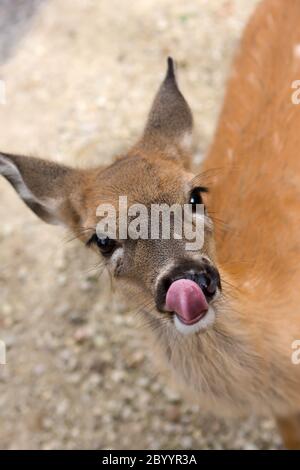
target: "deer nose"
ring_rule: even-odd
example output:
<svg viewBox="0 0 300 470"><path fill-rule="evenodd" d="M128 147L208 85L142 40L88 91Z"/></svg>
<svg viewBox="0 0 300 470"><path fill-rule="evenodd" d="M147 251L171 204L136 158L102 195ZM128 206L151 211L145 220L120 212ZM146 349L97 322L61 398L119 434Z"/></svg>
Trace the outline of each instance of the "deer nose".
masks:
<svg viewBox="0 0 300 470"><path fill-rule="evenodd" d="M156 305L159 311L166 311L166 296L171 286L175 281L182 280L192 281L199 286L206 299L207 303L211 302L215 297L218 291L221 290L221 282L219 273L216 267L208 263L204 263L200 265L188 266L183 266L180 269L180 265L176 267L159 281L156 291Z"/></svg>

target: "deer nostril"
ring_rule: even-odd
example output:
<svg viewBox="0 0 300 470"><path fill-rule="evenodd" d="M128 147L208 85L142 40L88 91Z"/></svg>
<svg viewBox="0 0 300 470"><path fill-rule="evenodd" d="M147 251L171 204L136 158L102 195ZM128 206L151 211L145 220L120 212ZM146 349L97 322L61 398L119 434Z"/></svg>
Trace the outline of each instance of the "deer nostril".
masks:
<svg viewBox="0 0 300 470"><path fill-rule="evenodd" d="M216 290L216 286L212 279L209 275L205 273L199 275L197 280L198 284L201 288L206 297L211 297L215 294Z"/></svg>
<svg viewBox="0 0 300 470"><path fill-rule="evenodd" d="M210 298L214 296L220 283L219 279L219 275L213 271L209 272L202 273L197 275L197 280L196 280L198 284L201 288L206 297Z"/></svg>
<svg viewBox="0 0 300 470"><path fill-rule="evenodd" d="M207 290L209 285L210 285L210 281L209 277L206 273L203 273L195 275L196 281L203 291Z"/></svg>
<svg viewBox="0 0 300 470"><path fill-rule="evenodd" d="M171 286L172 280L168 277L164 279L163 278L162 285L162 286L165 292L167 292L170 286Z"/></svg>
<svg viewBox="0 0 300 470"><path fill-rule="evenodd" d="M217 288L217 283L216 278L208 276L208 281L207 290L210 295L215 295Z"/></svg>

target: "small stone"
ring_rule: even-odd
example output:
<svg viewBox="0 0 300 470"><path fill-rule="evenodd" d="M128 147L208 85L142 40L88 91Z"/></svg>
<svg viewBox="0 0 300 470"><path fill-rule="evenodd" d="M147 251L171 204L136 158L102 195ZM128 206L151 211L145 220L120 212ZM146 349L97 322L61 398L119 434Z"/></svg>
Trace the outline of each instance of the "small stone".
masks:
<svg viewBox="0 0 300 470"><path fill-rule="evenodd" d="M173 405L175 406L172 406L168 407L165 413L166 417L167 420L173 422L178 422L180 421L181 413L180 407Z"/></svg>
<svg viewBox="0 0 300 470"><path fill-rule="evenodd" d="M77 343L82 343L91 338L92 336L92 332L90 328L88 327L81 327L76 330L74 334L74 338Z"/></svg>
<svg viewBox="0 0 300 470"><path fill-rule="evenodd" d="M66 414L67 411L69 407L69 403L68 400L63 400L59 402L56 408L56 413L61 416Z"/></svg>
<svg viewBox="0 0 300 470"><path fill-rule="evenodd" d="M1 305L1 313L3 316L7 316L11 315L13 310L11 305L7 303L5 303Z"/></svg>
<svg viewBox="0 0 300 470"><path fill-rule="evenodd" d="M123 381L125 378L125 374L123 370L113 370L111 374L111 378L115 383L119 383Z"/></svg>
<svg viewBox="0 0 300 470"><path fill-rule="evenodd" d="M63 316L67 314L70 308L70 304L68 303L62 303L55 309L54 314L58 315L59 316Z"/></svg>
<svg viewBox="0 0 300 470"><path fill-rule="evenodd" d="M83 325L85 322L86 324L87 319L82 313L74 311L70 313L69 318L70 323L74 325Z"/></svg>
<svg viewBox="0 0 300 470"><path fill-rule="evenodd" d="M183 436L181 439L181 444L184 450L185 449L192 449L193 447L193 439L189 436Z"/></svg>
<svg viewBox="0 0 300 470"><path fill-rule="evenodd" d="M57 278L57 283L61 286L65 286L67 282L67 276L64 274L60 274Z"/></svg>
<svg viewBox="0 0 300 470"><path fill-rule="evenodd" d="M174 391L171 389L167 388L165 389L165 393L167 400L171 403L179 403L181 400L180 396Z"/></svg>
<svg viewBox="0 0 300 470"><path fill-rule="evenodd" d="M95 335L93 338L93 342L96 347L97 348L101 349L102 348L107 344L107 340L101 335Z"/></svg>
<svg viewBox="0 0 300 470"><path fill-rule="evenodd" d="M145 356L143 351L135 351L127 360L127 366L130 368L136 368L141 365L141 364L144 360Z"/></svg>
<svg viewBox="0 0 300 470"><path fill-rule="evenodd" d="M46 368L45 364L39 363L40 364L36 364L33 369L33 373L37 376L39 376L43 375L46 370Z"/></svg>

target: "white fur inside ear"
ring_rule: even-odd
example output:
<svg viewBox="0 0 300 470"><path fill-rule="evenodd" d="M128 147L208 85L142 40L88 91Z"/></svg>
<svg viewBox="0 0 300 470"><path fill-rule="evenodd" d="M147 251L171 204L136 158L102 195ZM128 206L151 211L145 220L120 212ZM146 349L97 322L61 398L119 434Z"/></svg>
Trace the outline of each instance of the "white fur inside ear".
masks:
<svg viewBox="0 0 300 470"><path fill-rule="evenodd" d="M60 225L63 223L56 218L55 214L60 205L60 201L52 198L37 198L28 187L25 182L18 168L9 158L2 154L0 154L0 174L7 178L11 183L17 192L24 201L26 203L30 206L36 204L43 207L48 214L48 222L56 225Z"/></svg>
<svg viewBox="0 0 300 470"><path fill-rule="evenodd" d="M192 325L187 325L182 322L175 313L174 316L174 323L176 328L178 332L184 335L188 335L203 331L204 331L210 327L214 322L216 317L215 312L212 306L210 306L207 312L203 318L202 318L196 323Z"/></svg>
<svg viewBox="0 0 300 470"><path fill-rule="evenodd" d="M14 186L16 190L22 199L27 202L37 202L35 197L25 184L19 170L15 164L6 157L0 154L0 173L8 179Z"/></svg>

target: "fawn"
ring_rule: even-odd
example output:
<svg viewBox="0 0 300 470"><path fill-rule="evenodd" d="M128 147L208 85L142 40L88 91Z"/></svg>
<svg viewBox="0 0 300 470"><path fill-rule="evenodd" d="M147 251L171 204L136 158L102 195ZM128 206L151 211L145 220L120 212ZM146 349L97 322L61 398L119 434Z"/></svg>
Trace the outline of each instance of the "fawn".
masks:
<svg viewBox="0 0 300 470"><path fill-rule="evenodd" d="M172 59L168 60L167 74L154 100L142 137L131 150L108 167L81 170L38 159L0 153L0 171L14 187L24 201L40 218L49 223L64 225L76 233L85 244L98 251L115 278L134 287L145 303L140 315L146 318L166 362L184 388L192 390L198 400L220 413L242 413L246 410L274 414L287 447L300 449L300 370L291 359L293 342L300 338L300 159L300 109L292 101L292 82L300 77L300 0L264 0L258 7L245 31L230 79L224 105L213 144L201 168L196 172L191 169L191 151L188 145L193 125L190 108L178 88ZM204 202L205 210L203 215L204 243L197 252L186 250L184 239L123 239L103 237L96 230L98 204L108 201L115 206L120 195L126 195L131 203L138 201L148 207L154 202L170 204L188 204L193 208Z"/></svg>

